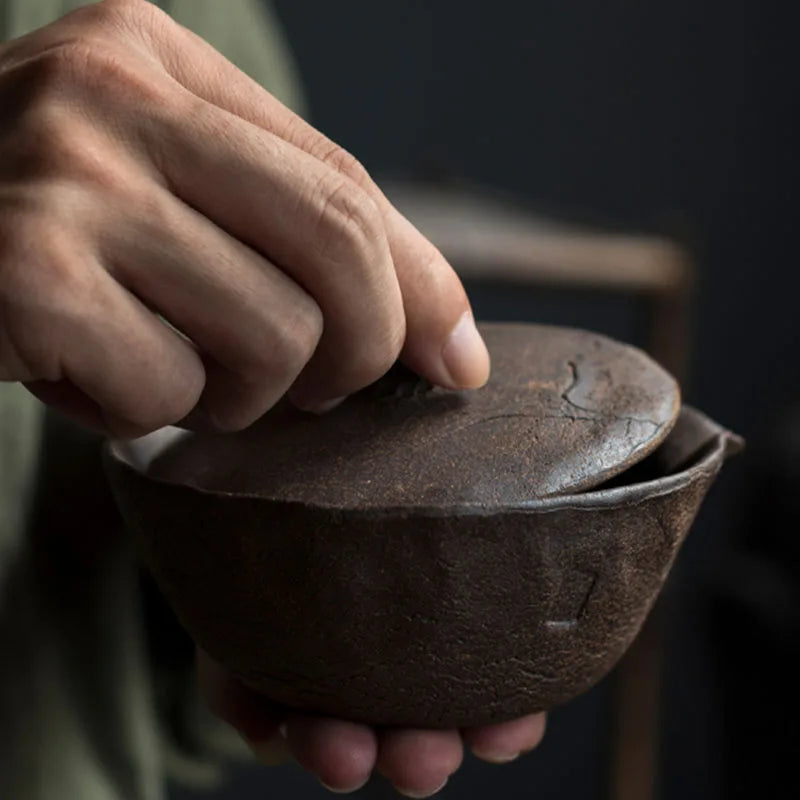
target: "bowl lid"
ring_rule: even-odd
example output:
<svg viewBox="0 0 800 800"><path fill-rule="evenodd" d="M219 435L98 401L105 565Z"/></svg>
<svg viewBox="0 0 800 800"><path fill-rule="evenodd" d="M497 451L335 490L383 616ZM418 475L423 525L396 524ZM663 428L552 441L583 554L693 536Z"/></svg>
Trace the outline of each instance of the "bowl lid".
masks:
<svg viewBox="0 0 800 800"><path fill-rule="evenodd" d="M532 499L584 490L600 484L644 458L664 440L677 418L681 399L676 381L642 351L598 334L567 328L519 324L484 324L480 326L492 358L492 376L481 390L457 392L436 388L398 365L377 382L322 417L301 412L283 401L247 430L232 435L188 434L178 438L150 463L149 476L214 492L261 496L276 501L338 508L476 505L487 507L517 506Z"/></svg>

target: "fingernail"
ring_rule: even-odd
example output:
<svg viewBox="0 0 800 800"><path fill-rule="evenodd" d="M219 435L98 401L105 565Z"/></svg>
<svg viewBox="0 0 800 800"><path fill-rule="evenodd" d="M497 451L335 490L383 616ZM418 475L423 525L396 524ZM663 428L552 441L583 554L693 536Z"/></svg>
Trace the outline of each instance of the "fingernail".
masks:
<svg viewBox="0 0 800 800"><path fill-rule="evenodd" d="M312 401L310 402L292 399L295 406L301 410L318 415L324 414L332 410L341 404L347 397L339 397L319 402Z"/></svg>
<svg viewBox="0 0 800 800"><path fill-rule="evenodd" d="M442 352L443 363L450 377L453 388L476 388L485 384L488 379L490 367L490 358L485 344L475 325L471 312L465 312L451 332Z"/></svg>
<svg viewBox="0 0 800 800"><path fill-rule="evenodd" d="M475 756L484 761L494 764L504 764L512 762L516 760L521 756L521 752L517 752L512 754L486 753L472 749Z"/></svg>
<svg viewBox="0 0 800 800"><path fill-rule="evenodd" d="M248 741L248 745L256 758L262 764L269 767L277 766L285 762L289 756L289 749L284 739L280 736L276 736L266 740L256 742L252 741Z"/></svg>
<svg viewBox="0 0 800 800"><path fill-rule="evenodd" d="M368 779L356 785L348 788L336 788L332 787L320 780L320 784L328 791L335 794L349 794L359 790L365 786L368 781Z"/></svg>
<svg viewBox="0 0 800 800"><path fill-rule="evenodd" d="M442 784L432 791L424 792L420 792L402 788L396 786L395 788L398 793L405 797L412 798L413 800L417 800L434 796L444 789L448 782L449 778L446 778Z"/></svg>

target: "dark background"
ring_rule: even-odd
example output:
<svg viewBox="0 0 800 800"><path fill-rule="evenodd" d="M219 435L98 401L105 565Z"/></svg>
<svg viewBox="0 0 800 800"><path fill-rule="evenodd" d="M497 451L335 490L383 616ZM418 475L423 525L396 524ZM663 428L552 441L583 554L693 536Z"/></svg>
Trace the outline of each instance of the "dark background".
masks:
<svg viewBox="0 0 800 800"><path fill-rule="evenodd" d="M487 3L476 0L403 0L399 2L279 0L277 6L301 66L315 125L359 157L376 176L446 175L512 193L527 204L567 216L588 215L634 230L674 233L691 244L700 267L693 309L693 343L685 398L747 438L750 446L714 486L669 584L660 791L663 798L796 797L798 612L800 459L800 294L796 253L798 162L798 57L790 3L710 0L541 0ZM470 763L443 795L455 798L602 798L607 795L611 683L607 682L554 715L543 747L521 763L499 770ZM636 313L603 297L592 303L544 294L526 296L471 286L477 316L544 320L594 327L634 341L639 335ZM323 797L292 768L242 776L230 797Z"/></svg>

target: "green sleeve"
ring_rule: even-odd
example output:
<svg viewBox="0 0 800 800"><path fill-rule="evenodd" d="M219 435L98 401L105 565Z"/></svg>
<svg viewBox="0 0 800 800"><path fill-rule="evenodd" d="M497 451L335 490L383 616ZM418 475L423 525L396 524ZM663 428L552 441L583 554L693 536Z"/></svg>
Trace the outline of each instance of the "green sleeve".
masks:
<svg viewBox="0 0 800 800"><path fill-rule="evenodd" d="M268 0L157 0L156 4L165 10L177 21L208 41L229 59L287 105L302 115L306 109L300 80L288 45L281 32L276 18ZM5 0L0 7L0 40L15 38L47 24L80 6L88 5L95 0Z"/></svg>

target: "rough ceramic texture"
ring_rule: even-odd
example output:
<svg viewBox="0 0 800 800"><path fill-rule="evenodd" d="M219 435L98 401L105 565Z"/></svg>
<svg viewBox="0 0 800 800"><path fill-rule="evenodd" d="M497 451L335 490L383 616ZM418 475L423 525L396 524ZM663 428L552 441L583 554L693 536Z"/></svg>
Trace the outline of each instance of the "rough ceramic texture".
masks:
<svg viewBox="0 0 800 800"><path fill-rule="evenodd" d="M435 388L410 373L392 374L324 417L303 414L284 403L242 434L231 436L195 436L187 438L153 465L151 475L212 490L248 494L324 507L369 507L477 504L492 508L588 488L616 475L654 450L666 438L677 416L680 400L676 381L641 351L594 333L548 326L488 324L481 327L492 357L492 376L487 387L475 392L450 392Z"/></svg>
<svg viewBox="0 0 800 800"><path fill-rule="evenodd" d="M235 440L186 440L175 446L174 430L108 449L107 465L118 502L160 584L188 630L205 650L251 686L286 705L377 724L446 727L484 724L555 706L587 689L612 667L640 628L710 483L738 440L695 411L685 407L669 437L644 461L672 423L677 397L673 381L638 352L585 333L517 327L485 330L494 356L495 383L481 395L443 394L394 376L338 412L318 421L283 409L251 435L256 445L247 450L248 434ZM210 491L153 478L157 464L175 477L228 488L258 490L261 496ZM572 489L616 475L604 488L578 494ZM178 460L158 460L164 452L184 453Z"/></svg>
<svg viewBox="0 0 800 800"><path fill-rule="evenodd" d="M138 532L148 562L187 629L208 652L254 688L287 705L376 724L445 727L482 724L556 706L581 693L606 674L636 635L664 580L707 489L737 440L700 414L686 407L666 444L639 469L662 477L632 485L549 499L488 511L475 507L337 510L213 493L153 480L128 462L120 446L109 452L107 464L118 501L129 524Z"/></svg>

